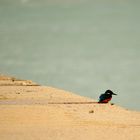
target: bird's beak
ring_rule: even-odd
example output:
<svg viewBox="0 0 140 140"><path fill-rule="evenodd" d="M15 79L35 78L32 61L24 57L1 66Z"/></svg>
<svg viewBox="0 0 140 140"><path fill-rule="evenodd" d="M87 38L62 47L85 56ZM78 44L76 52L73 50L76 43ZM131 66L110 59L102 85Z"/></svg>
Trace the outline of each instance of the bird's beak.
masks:
<svg viewBox="0 0 140 140"><path fill-rule="evenodd" d="M118 94L113 93L113 95L117 95Z"/></svg>

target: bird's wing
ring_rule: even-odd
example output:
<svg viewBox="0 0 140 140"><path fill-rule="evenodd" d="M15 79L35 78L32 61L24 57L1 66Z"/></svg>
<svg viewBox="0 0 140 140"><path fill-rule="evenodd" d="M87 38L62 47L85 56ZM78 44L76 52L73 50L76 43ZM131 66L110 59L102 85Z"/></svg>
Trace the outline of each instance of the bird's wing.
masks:
<svg viewBox="0 0 140 140"><path fill-rule="evenodd" d="M99 98L99 102L100 102L106 99L105 94L101 94Z"/></svg>

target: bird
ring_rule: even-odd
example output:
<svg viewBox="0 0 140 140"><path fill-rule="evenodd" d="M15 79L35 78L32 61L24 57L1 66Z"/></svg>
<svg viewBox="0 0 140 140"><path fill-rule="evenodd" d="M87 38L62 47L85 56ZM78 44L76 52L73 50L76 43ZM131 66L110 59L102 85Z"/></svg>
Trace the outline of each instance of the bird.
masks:
<svg viewBox="0 0 140 140"><path fill-rule="evenodd" d="M98 103L107 103L112 99L112 95L118 95L112 92L114 91L112 91L108 89L108 91L107 89L103 95L102 93L99 97L99 99Z"/></svg>

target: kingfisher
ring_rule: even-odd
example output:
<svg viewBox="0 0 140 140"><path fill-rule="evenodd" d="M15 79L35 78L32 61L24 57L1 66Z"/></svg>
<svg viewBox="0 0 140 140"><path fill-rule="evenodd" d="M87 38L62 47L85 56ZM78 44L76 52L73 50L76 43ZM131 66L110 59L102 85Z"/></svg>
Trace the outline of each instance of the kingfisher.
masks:
<svg viewBox="0 0 140 140"><path fill-rule="evenodd" d="M98 103L107 103L112 99L112 95L118 95L112 92L114 91L108 90L106 90L105 93L100 95Z"/></svg>

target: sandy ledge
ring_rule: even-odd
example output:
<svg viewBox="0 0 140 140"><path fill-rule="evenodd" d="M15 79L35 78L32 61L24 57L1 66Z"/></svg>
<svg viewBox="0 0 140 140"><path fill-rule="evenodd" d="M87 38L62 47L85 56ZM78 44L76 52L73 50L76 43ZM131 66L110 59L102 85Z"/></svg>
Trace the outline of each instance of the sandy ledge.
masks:
<svg viewBox="0 0 140 140"><path fill-rule="evenodd" d="M11 77L0 75L0 139L3 140L74 140L113 140L140 140L140 112L132 111L125 109L115 105L111 106L110 104L99 104L95 103L96 101L91 99L74 94L63 90L57 89L50 87L40 86L32 81L26 80L21 80Z"/></svg>

